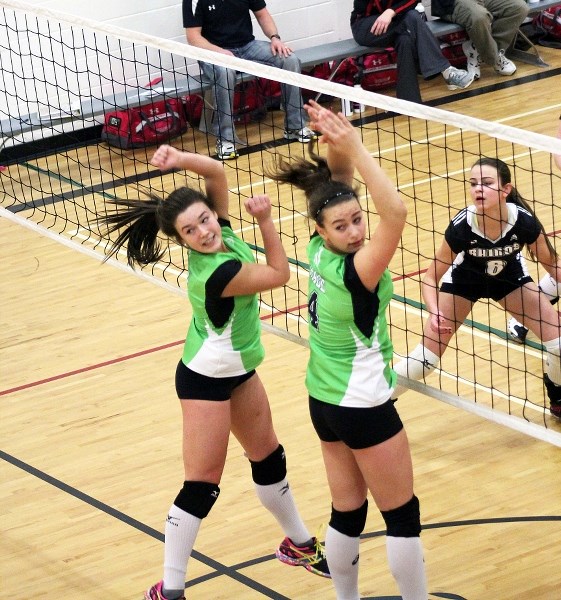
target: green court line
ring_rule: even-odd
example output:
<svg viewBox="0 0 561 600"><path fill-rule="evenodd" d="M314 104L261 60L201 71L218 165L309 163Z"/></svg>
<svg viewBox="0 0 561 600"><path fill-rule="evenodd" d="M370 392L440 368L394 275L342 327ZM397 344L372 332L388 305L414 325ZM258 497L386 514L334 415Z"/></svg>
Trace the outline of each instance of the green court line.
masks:
<svg viewBox="0 0 561 600"><path fill-rule="evenodd" d="M509 336L505 331L477 322L471 319L465 319L464 325L488 334L492 334L503 340L508 340ZM82 189L88 189L88 187L76 181L57 173L34 166L28 163L24 163L26 167L40 173L48 175ZM413 300L393 293L392 299L405 305L411 306L422 311L426 311L426 304ZM309 264L292 258L288 258L288 263L301 268L307 271L310 269ZM539 351L545 352L544 346L540 343L530 340L526 340L525 345ZM265 253L264 248L254 244L248 243L249 248L264 255ZM116 196L104 192L92 191L110 199L116 199Z"/></svg>

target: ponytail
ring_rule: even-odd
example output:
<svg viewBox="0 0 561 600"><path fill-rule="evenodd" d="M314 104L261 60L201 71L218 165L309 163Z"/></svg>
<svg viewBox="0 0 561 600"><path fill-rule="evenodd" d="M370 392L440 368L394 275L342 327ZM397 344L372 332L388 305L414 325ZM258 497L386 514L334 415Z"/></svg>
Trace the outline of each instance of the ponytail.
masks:
<svg viewBox="0 0 561 600"><path fill-rule="evenodd" d="M117 238L112 242L108 253L103 262L116 254L120 249L126 245L127 258L128 265L133 269L135 264L143 266L159 261L165 253L158 235L160 231L166 236L181 244L183 243L175 227L177 217L192 204L199 202L205 203L210 209L214 211L214 203L200 192L187 187L181 187L171 193L165 200L154 194L148 194L148 200L126 200L122 199L108 200L107 204L113 205L115 210L99 217L97 221L105 227L101 232L101 236L107 236L119 230Z"/></svg>
<svg viewBox="0 0 561 600"><path fill-rule="evenodd" d="M276 170L270 170L266 173L268 177L282 184L290 184L304 191L307 201L308 215L321 226L323 222L322 209L328 204L332 206L357 196L357 191L345 183L334 181L331 177L331 171L326 160L313 151L313 142L307 147L310 160L300 159L290 163L280 156L276 158Z"/></svg>

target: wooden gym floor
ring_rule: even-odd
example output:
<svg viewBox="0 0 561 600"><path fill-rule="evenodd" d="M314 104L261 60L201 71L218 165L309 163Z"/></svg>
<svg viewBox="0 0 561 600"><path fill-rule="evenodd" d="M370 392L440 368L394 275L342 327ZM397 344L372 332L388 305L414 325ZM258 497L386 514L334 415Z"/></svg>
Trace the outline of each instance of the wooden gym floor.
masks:
<svg viewBox="0 0 561 600"><path fill-rule="evenodd" d="M180 413L172 379L189 319L189 306L184 296L81 253L8 218L0 219L1 326L2 333L0 402L2 546L1 578L5 595L16 600L41 597L65 600L81 598L141 599L143 589L161 578L163 553L162 532L166 513L182 482ZM500 600L555 600L560 597L561 499L561 454L558 448L411 391L399 400L398 407L410 437L424 529L422 533L431 599ZM301 569L279 564L273 553L283 534L254 496L248 465L237 442L232 439L218 503L203 524L187 574L189 599L334 599L332 584ZM263 334L268 356L260 372L269 393L277 432L287 452L290 483L302 514L314 533L329 520L330 504L318 443L308 419L304 381L307 348L267 331ZM465 93L449 94L437 80L422 84L425 100L446 101L443 108L553 136L561 108L561 52L543 48L541 53L551 66L545 70L522 64L509 85L489 71ZM382 518L371 502L361 553L360 587L363 597L380 600L398 596L386 564Z"/></svg>

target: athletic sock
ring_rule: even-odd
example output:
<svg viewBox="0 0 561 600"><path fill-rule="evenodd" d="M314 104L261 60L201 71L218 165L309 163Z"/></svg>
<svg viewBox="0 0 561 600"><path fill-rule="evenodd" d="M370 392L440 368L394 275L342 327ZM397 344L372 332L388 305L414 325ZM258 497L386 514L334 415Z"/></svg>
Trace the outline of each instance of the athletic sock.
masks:
<svg viewBox="0 0 561 600"><path fill-rule="evenodd" d="M299 514L289 486L288 482L285 478L279 482L269 485L264 485L254 484L258 498L266 509L273 515L281 527L284 533L298 546L303 546L313 538L302 520Z"/></svg>
<svg viewBox="0 0 561 600"><path fill-rule="evenodd" d="M351 537L341 533L329 525L326 532L325 546L325 550L332 581L336 591L337 600L359 600L360 596L358 587L359 553L359 549L360 537Z"/></svg>
<svg viewBox="0 0 561 600"><path fill-rule="evenodd" d="M386 547L388 560L391 572L397 583L403 600L427 600L428 595L425 571L422 545L419 537L400 537L386 536Z"/></svg>
<svg viewBox="0 0 561 600"><path fill-rule="evenodd" d="M180 509L174 503L171 507L166 520L165 529L164 562L164 575L163 579L164 595L170 599L183 596L184 592L187 566L202 520Z"/></svg>
<svg viewBox="0 0 561 600"><path fill-rule="evenodd" d="M552 340L543 343L543 344L547 351L546 360L546 371L550 380L556 385L561 385L561 338L557 338Z"/></svg>

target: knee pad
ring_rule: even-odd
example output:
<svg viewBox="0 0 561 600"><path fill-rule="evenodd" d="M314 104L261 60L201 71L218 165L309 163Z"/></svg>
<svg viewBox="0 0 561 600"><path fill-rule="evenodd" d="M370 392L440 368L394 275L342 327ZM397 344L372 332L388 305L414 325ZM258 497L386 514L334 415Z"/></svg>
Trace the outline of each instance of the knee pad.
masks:
<svg viewBox="0 0 561 600"><path fill-rule="evenodd" d="M255 484L262 485L271 485L282 481L287 475L286 459L283 446L279 444L278 448L263 460L258 462L250 461L252 473L252 478Z"/></svg>
<svg viewBox="0 0 561 600"><path fill-rule="evenodd" d="M387 511L380 511L386 524L387 530L386 535L394 537L419 537L421 529L420 520L419 499L414 495L409 501L400 507Z"/></svg>
<svg viewBox="0 0 561 600"><path fill-rule="evenodd" d="M394 366L394 370L401 376L414 380L419 380L426 377L434 371L439 364L440 358L421 344L418 344L410 354L404 359L399 362Z"/></svg>
<svg viewBox="0 0 561 600"><path fill-rule="evenodd" d="M540 280L538 285L540 289L546 296L549 300L551 304L555 304L559 301L559 297L561 294L561 283L559 283L551 277L551 275L547 274Z"/></svg>
<svg viewBox="0 0 561 600"><path fill-rule="evenodd" d="M174 505L186 512L200 519L205 518L208 514L216 501L220 492L219 486L213 483L194 481L185 481L183 487L174 501Z"/></svg>
<svg viewBox="0 0 561 600"><path fill-rule="evenodd" d="M365 500L364 504L357 509L350 511L338 511L332 507L332 510L329 525L334 529L340 533L352 537L359 537L363 531L365 526L368 508L368 500Z"/></svg>

